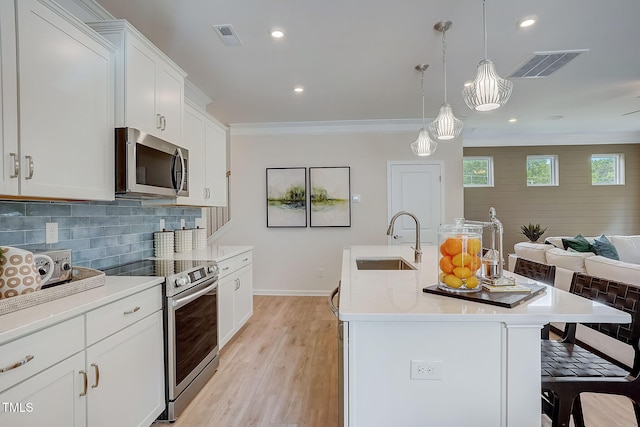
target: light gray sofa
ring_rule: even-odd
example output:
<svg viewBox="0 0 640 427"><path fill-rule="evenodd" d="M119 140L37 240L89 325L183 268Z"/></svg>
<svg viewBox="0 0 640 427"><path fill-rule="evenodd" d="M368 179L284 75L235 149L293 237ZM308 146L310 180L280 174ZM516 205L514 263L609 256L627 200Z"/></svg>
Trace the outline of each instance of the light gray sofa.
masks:
<svg viewBox="0 0 640 427"><path fill-rule="evenodd" d="M561 289L568 291L571 283L573 273L577 271L593 276L640 286L640 234L630 236L606 236L616 249L620 260L614 260L592 252L577 252L564 249L562 239L572 238L574 236L551 237L547 238L544 243L521 242L514 245L515 255L541 263L555 265L556 271L554 286ZM576 337L580 340L602 352L632 367L634 354L631 347L588 328L578 327ZM585 237L592 243L596 237ZM563 324L553 324L562 330Z"/></svg>

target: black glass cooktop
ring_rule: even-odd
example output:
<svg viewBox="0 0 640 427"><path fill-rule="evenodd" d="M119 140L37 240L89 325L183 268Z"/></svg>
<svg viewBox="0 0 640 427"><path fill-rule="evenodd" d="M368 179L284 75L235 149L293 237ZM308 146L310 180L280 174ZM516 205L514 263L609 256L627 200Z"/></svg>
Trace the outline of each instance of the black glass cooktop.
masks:
<svg viewBox="0 0 640 427"><path fill-rule="evenodd" d="M200 266L206 265L208 261L192 260L142 260L108 268L103 270L107 276L148 276L165 277L191 270Z"/></svg>

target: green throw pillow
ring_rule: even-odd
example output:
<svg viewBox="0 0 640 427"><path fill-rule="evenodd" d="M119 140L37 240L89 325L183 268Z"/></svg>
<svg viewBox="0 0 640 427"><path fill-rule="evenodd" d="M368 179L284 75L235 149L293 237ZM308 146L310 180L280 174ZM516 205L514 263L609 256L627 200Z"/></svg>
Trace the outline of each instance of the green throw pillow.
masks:
<svg viewBox="0 0 640 427"><path fill-rule="evenodd" d="M619 256L615 247L604 235L602 235L595 239L593 244L594 252L598 255L612 259L619 260Z"/></svg>
<svg viewBox="0 0 640 427"><path fill-rule="evenodd" d="M589 241L585 237L580 234L576 234L578 235L574 238L563 238L562 240L565 251L570 248L578 252L592 252L594 251L593 247Z"/></svg>

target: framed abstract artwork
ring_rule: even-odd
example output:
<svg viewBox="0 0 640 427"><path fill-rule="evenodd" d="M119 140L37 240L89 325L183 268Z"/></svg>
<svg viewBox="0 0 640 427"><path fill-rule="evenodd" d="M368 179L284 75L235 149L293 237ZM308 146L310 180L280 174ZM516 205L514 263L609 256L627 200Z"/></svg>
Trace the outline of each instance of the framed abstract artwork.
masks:
<svg viewBox="0 0 640 427"><path fill-rule="evenodd" d="M267 217L267 227L307 227L307 191L306 168L302 167L294 168L266 168Z"/></svg>
<svg viewBox="0 0 640 427"><path fill-rule="evenodd" d="M309 167L309 180L311 192L310 197L310 227L350 227L351 223L351 207L350 202L351 198L350 187L350 167Z"/></svg>

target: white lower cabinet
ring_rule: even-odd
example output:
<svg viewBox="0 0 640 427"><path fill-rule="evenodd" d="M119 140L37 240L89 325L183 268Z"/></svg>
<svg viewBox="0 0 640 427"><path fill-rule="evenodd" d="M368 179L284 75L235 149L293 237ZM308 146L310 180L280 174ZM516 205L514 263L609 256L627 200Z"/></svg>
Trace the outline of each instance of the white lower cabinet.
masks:
<svg viewBox="0 0 640 427"><path fill-rule="evenodd" d="M219 262L220 274L218 289L219 338L220 350L232 338L249 319L253 313L253 284L252 251L248 251Z"/></svg>
<svg viewBox="0 0 640 427"><path fill-rule="evenodd" d="M83 389L83 372L85 365L85 352L80 352L28 379L0 394L0 425L18 427L47 426L60 426L79 427L86 426L86 400L82 395Z"/></svg>
<svg viewBox="0 0 640 427"><path fill-rule="evenodd" d="M0 370L0 426L25 427L46 426L95 427L119 425L147 427L161 414L165 406L162 300L160 284L147 290L116 301L66 321L12 341L0 347Z"/></svg>
<svg viewBox="0 0 640 427"><path fill-rule="evenodd" d="M90 379L89 389L87 393L87 405L88 425L92 427L99 426L149 426L164 409L164 381L163 377L164 367L162 340L158 340L158 336L162 336L162 313L159 311L88 348L86 352L87 365L86 369Z"/></svg>

